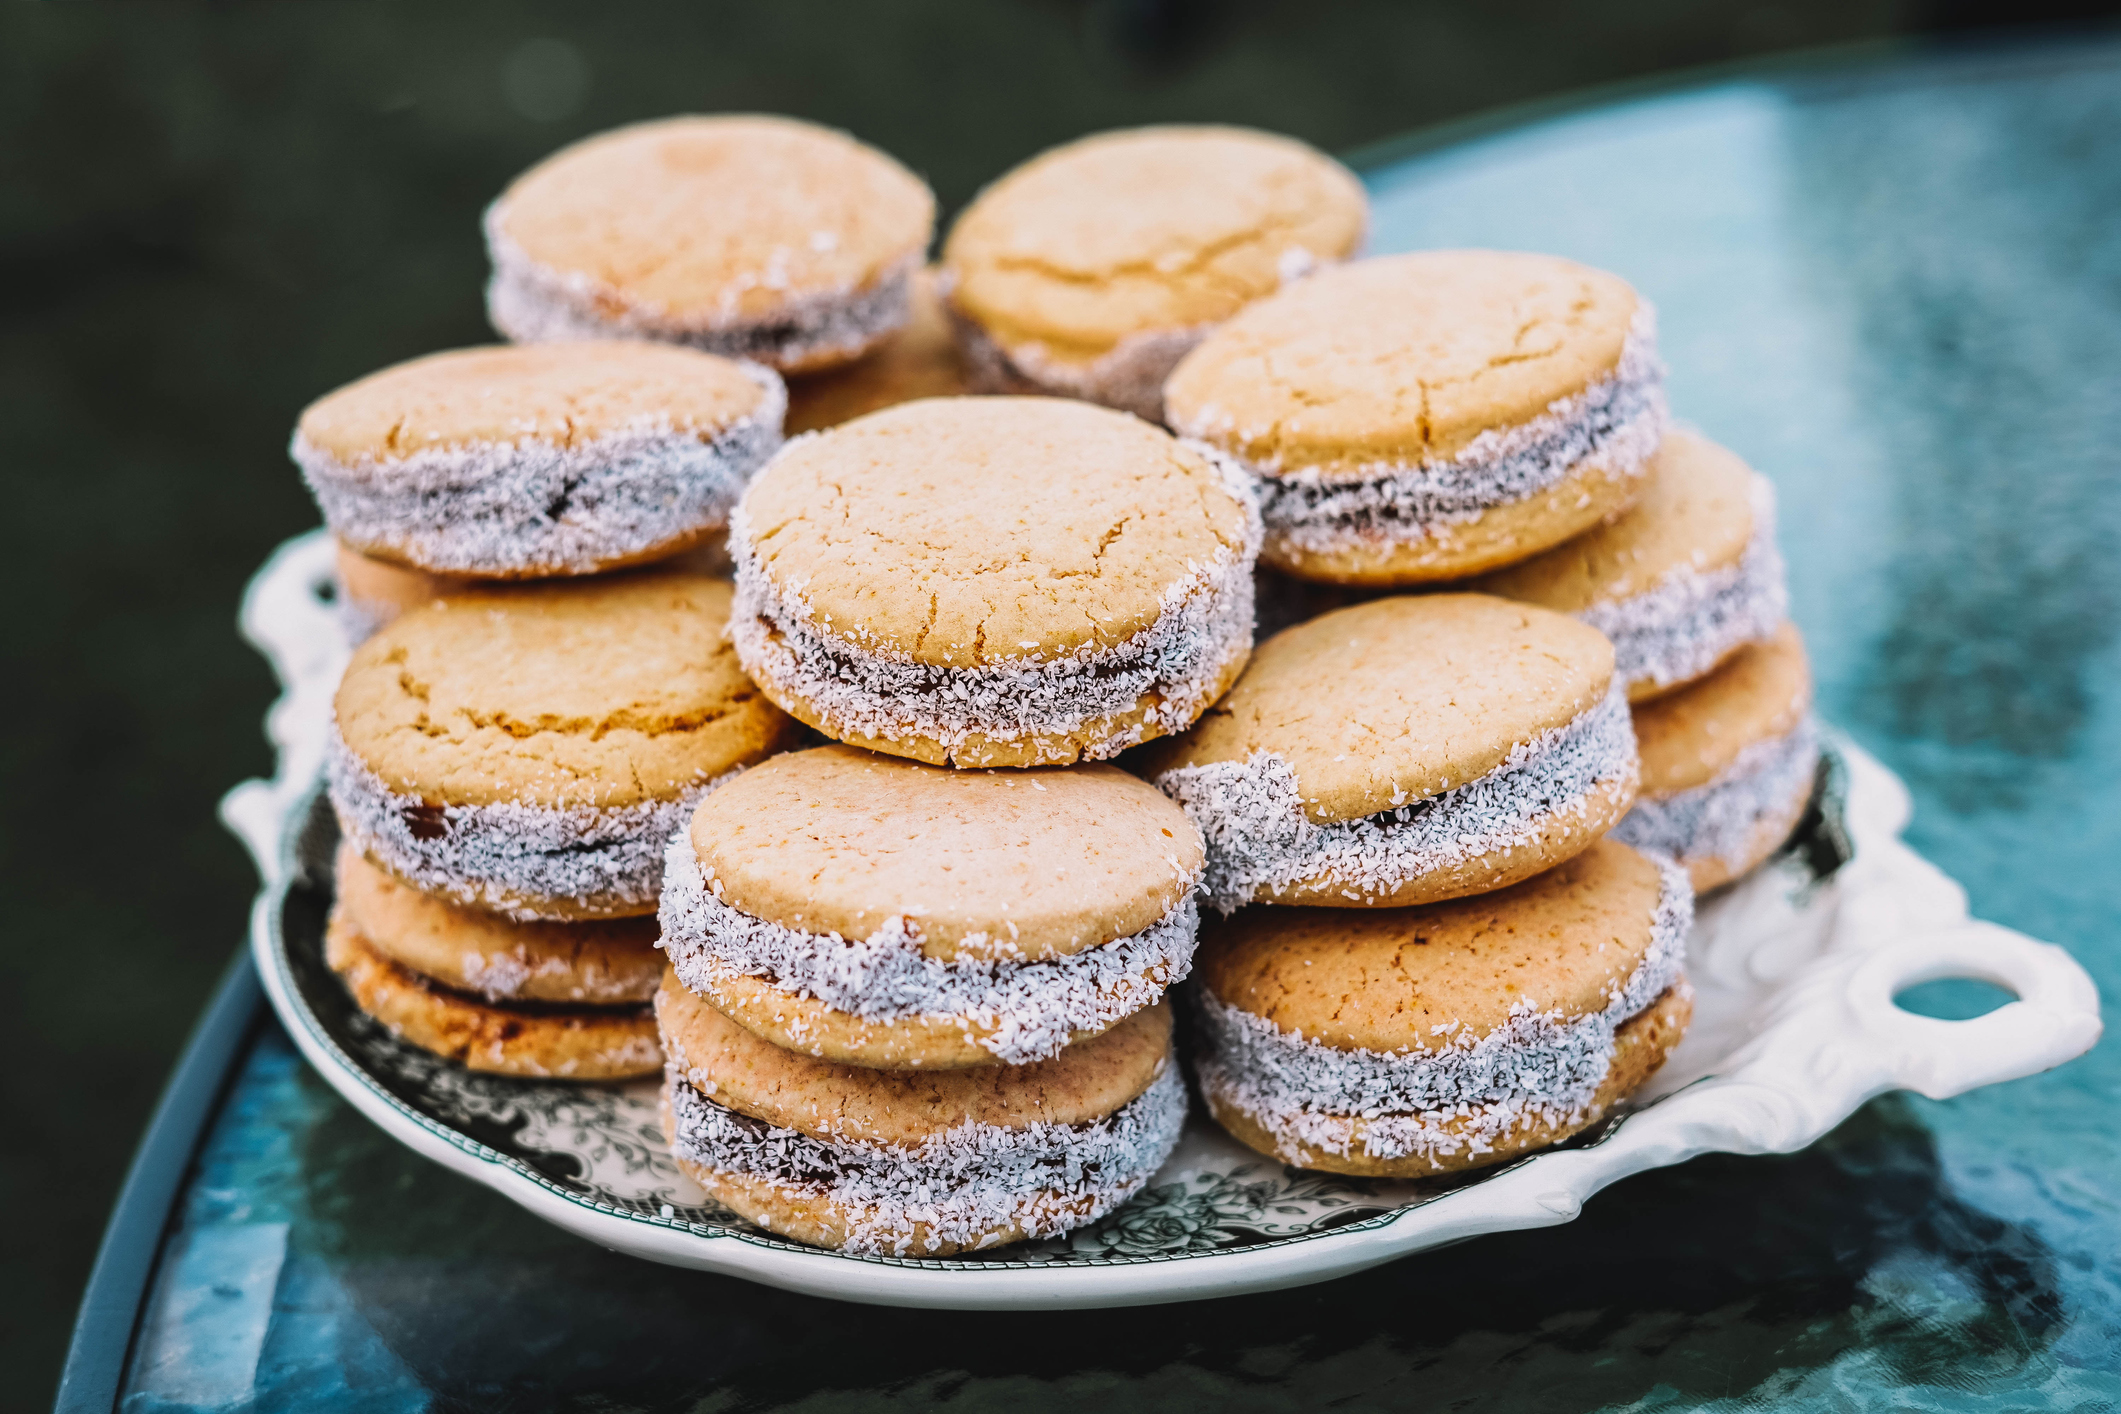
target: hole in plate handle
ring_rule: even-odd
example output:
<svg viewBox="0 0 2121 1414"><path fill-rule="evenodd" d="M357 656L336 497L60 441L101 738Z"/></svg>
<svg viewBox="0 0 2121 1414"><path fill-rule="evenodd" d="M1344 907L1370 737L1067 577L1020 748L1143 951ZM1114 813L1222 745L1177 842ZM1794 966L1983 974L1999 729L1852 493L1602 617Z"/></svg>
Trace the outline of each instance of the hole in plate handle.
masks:
<svg viewBox="0 0 2121 1414"><path fill-rule="evenodd" d="M1947 977L1914 984L1896 993L1891 999L1895 1006L1914 1015L1945 1021L1971 1020L1990 1013L2008 1003L2020 999L2015 991L1985 980L1962 977Z"/></svg>

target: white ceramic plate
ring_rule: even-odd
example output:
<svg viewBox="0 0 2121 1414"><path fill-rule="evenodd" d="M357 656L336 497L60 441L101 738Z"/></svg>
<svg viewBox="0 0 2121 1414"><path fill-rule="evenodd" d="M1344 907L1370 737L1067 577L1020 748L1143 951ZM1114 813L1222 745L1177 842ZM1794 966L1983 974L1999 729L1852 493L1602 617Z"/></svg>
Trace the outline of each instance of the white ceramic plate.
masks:
<svg viewBox="0 0 2121 1414"><path fill-rule="evenodd" d="M1477 1234L1568 1222L1597 1190L1629 1174L1711 1152L1788 1152L1812 1142L1875 1094L1904 1087L1938 1099L2049 1068L2090 1048L2101 1031L2093 982L2061 949L1967 917L1964 891L1898 840L1910 803L1895 777L1846 741L1835 740L1816 805L1793 846L1742 884L1702 903L1687 968L1697 992L1693 1026L1662 1072L1628 1110L1567 1145L1469 1178L1414 1183L1355 1180L1291 1170L1240 1147L1196 1113L1177 1152L1141 1195L1101 1222L1069 1236L956 1260L857 1257L805 1248L772 1237L717 1206L674 1169L660 1134L653 1081L611 1087L533 1083L477 1075L398 1042L354 1008L320 956L336 827L318 792L331 697L349 649L331 600L331 544L321 531L285 544L254 579L243 606L243 630L272 661L286 689L267 719L279 773L230 792L222 816L253 852L265 882L252 913L252 944L268 997L306 1058L359 1110L416 1151L499 1191L543 1218L617 1251L820 1295L901 1306L1026 1309L1131 1305L1235 1294L1318 1281ZM1978 1019L1950 1023L1909 1014L1891 1001L1905 987L1944 976L1989 980L2019 998Z"/></svg>

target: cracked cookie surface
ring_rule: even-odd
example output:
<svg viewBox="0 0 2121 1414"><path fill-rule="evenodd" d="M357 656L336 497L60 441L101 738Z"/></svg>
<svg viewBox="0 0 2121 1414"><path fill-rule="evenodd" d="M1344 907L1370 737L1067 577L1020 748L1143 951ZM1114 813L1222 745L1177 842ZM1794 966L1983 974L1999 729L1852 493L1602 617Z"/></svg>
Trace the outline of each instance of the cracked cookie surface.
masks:
<svg viewBox="0 0 2121 1414"><path fill-rule="evenodd" d="M726 581L691 574L639 573L601 579L454 593L390 623L356 651L334 701L338 731L350 752L392 792L431 806L524 805L557 809L585 806L607 811L666 801L771 753L791 741L795 727L743 674L724 635L733 590Z"/></svg>

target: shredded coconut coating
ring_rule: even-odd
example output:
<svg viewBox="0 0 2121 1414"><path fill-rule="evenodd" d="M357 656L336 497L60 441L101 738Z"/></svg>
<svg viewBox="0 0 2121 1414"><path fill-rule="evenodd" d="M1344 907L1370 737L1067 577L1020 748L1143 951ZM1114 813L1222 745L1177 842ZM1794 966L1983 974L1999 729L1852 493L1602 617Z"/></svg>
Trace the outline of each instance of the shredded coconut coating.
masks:
<svg viewBox="0 0 2121 1414"><path fill-rule="evenodd" d="M949 667L917 662L905 653L865 647L814 626L799 585L783 590L763 571L742 505L732 517L729 546L737 571L730 635L745 671L794 695L816 710L826 733L889 741L926 737L953 751L975 737L1012 742L1071 736L1139 709L1145 696L1157 699L1136 722L1117 726L1083 749L1084 760L1106 759L1153 736L1183 731L1206 709L1225 668L1251 649L1254 608L1253 570L1261 540L1261 524L1248 480L1225 457L1200 447L1217 469L1222 485L1246 508L1245 538L1236 550L1222 546L1207 563L1188 561L1185 574L1163 591L1158 619L1120 644L1049 658L1037 653L978 667Z"/></svg>
<svg viewBox="0 0 2121 1414"><path fill-rule="evenodd" d="M1618 475L1640 476L1658 447L1669 418L1663 387L1664 368L1656 353L1655 313L1646 301L1637 308L1615 372L1572 395L1552 402L1543 414L1518 425L1486 430L1454 456L1411 465L1375 464L1355 479L1307 468L1284 474L1269 466L1249 466L1261 483L1262 509L1267 532L1279 542L1317 555L1417 543L1499 506L1527 499L1560 481L1575 468L1590 462Z"/></svg>
<svg viewBox="0 0 2121 1414"><path fill-rule="evenodd" d="M1717 859L1734 872L1744 866L1762 821L1784 810L1813 781L1821 751L1817 719L1808 713L1790 733L1746 746L1723 772L1701 786L1660 798L1643 797L1613 830L1614 837L1643 851L1670 855L1684 864L1697 859Z"/></svg>
<svg viewBox="0 0 2121 1414"><path fill-rule="evenodd" d="M1256 750L1246 759L1175 768L1156 777L1158 786L1179 803L1204 837L1208 860L1203 889L1208 902L1225 915L1254 900L1277 898L1296 885L1326 880L1354 899L1392 893L1413 879L1529 842L1556 816L1582 816L1595 793L1624 788L1640 770L1624 686L1616 677L1605 698L1575 718L1514 747L1501 766L1447 791L1369 816L1319 826L1307 818L1293 766L1277 753Z"/></svg>
<svg viewBox="0 0 2121 1414"><path fill-rule="evenodd" d="M661 879L664 842L686 827L700 800L744 768L689 786L673 798L612 809L582 805L558 808L512 802L428 807L417 797L396 793L347 746L334 725L328 746L326 773L330 798L343 831L356 846L395 876L432 895L522 920L579 917L579 912L540 909L540 903L570 903L583 913L631 912L657 901Z"/></svg>
<svg viewBox="0 0 2121 1414"><path fill-rule="evenodd" d="M1630 687L1646 683L1661 689L1700 678L1743 643L1773 639L1787 612L1787 593L1784 564L1776 544L1773 484L1756 474L1749 485L1754 530L1737 564L1704 573L1682 565L1668 572L1653 588L1630 598L1592 606L1576 616L1605 633L1615 646L1616 672Z"/></svg>
<svg viewBox="0 0 2121 1414"><path fill-rule="evenodd" d="M1359 1140L1365 1156L1386 1160L1483 1154L1524 1128L1580 1123L1615 1057L1615 1032L1679 980L1693 915L1693 892L1685 873L1667 859L1652 855L1662 878L1649 949L1631 976L1611 987L1603 1010L1571 1019L1527 996L1515 1004L1502 1027L1476 1038L1450 1022L1432 1027L1432 1042L1393 1052L1328 1047L1194 988L1199 1043L1194 1062L1205 1093L1253 1118L1274 1137L1283 1158L1300 1161L1299 1146L1350 1156Z"/></svg>
<svg viewBox="0 0 2121 1414"><path fill-rule="evenodd" d="M1043 346L1034 344L1007 350L978 325L952 311L952 320L975 390L990 393L1036 393L1077 398L1125 411L1157 424L1163 422L1163 384L1179 361L1215 328L1211 325L1141 331L1127 336L1092 361L1078 362L1052 358Z"/></svg>
<svg viewBox="0 0 2121 1414"><path fill-rule="evenodd" d="M639 338L682 344L727 357L770 363L779 367L804 367L853 359L911 318L912 279L921 261L918 255L906 257L867 288L849 288L793 298L771 319L747 320L731 311L709 319L673 319L657 309L627 304L579 272L563 272L537 263L503 232L504 203L497 201L486 211L483 222L493 273L487 288L488 317L496 330L515 343L618 338Z"/></svg>
<svg viewBox="0 0 2121 1414"><path fill-rule="evenodd" d="M298 430L289 448L335 535L364 551L385 549L428 571L499 577L585 574L640 558L722 527L750 478L781 444L787 394L780 376L760 366L745 365L763 392L759 406L708 440L663 418L643 421L571 447L540 438L468 444L349 464L314 444Z"/></svg>
<svg viewBox="0 0 2121 1414"><path fill-rule="evenodd" d="M678 832L667 847L659 915L662 946L686 987L706 995L714 979L734 975L752 976L783 992L810 997L840 1011L883 1023L909 1018L956 1023L974 1042L1007 1065L1024 1065L1058 1055L1078 1032L1100 1032L1153 1003L1191 971L1200 917L1191 887L1163 917L1136 934L1065 956L1037 961L998 957L941 961L922 954L917 922L902 915L889 919L870 937L858 940L797 930L746 914L722 899L720 880L708 881L686 830ZM989 948L1001 947L1002 939L981 938Z"/></svg>
<svg viewBox="0 0 2121 1414"><path fill-rule="evenodd" d="M678 1155L711 1170L762 1181L794 1197L826 1200L848 1228L846 1251L905 1256L920 1247L985 1247L1020 1231L1027 1238L1056 1235L1095 1220L1138 1192L1172 1152L1183 1128L1187 1105L1178 1067L1167 1058L1151 1087L1106 1118L1083 1126L1038 1121L1017 1129L967 1122L907 1147L817 1139L736 1113L706 1098L678 1063L669 1067L668 1086Z"/></svg>

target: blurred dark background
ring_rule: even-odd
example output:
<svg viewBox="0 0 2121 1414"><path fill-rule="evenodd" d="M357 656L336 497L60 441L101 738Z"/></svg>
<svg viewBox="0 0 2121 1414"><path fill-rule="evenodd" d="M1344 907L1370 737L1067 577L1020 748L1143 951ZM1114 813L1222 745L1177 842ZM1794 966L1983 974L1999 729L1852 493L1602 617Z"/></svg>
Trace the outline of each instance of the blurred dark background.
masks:
<svg viewBox="0 0 2121 1414"><path fill-rule="evenodd" d="M477 214L511 176L557 145L612 124L676 111L773 110L846 127L926 173L949 213L990 178L1044 146L1099 128L1166 120L1226 120L1282 130L1343 154L1439 122L1591 86L1830 44L1946 42L1954 31L2095 19L2121 5L1821 0L1707 6L1667 0L1464 4L1245 0L922 0L893 4L309 4L58 5L0 0L0 470L9 530L0 560L0 1033L9 1045L0 1169L0 1406L46 1405L89 1262L126 1162L176 1051L242 932L255 876L213 809L230 784L271 769L259 723L275 687L233 628L240 587L273 545L317 520L283 450L295 413L312 397L381 364L486 338Z"/></svg>

